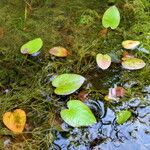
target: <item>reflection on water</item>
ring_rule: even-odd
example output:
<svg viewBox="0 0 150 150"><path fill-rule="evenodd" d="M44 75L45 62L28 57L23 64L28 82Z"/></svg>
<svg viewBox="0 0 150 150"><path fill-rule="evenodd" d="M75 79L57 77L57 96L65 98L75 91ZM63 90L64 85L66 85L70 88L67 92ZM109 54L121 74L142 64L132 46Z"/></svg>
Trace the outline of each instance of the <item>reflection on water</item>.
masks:
<svg viewBox="0 0 150 150"><path fill-rule="evenodd" d="M54 142L55 148L50 148L50 150L54 149L63 150L118 150L150 150L150 106L147 106L140 102L142 101L136 98L124 103L120 106L116 106L116 110L115 111L108 107L104 107L106 106L101 101L97 101L89 100L87 103L88 107L89 105L95 114L96 113L98 119L98 123L94 124L93 126L82 128L72 128L68 126L65 123L66 130L64 130L68 132L56 132L56 139ZM131 109L133 113L133 117L128 121L122 125L117 125L115 121L115 112L123 108L127 108Z"/></svg>

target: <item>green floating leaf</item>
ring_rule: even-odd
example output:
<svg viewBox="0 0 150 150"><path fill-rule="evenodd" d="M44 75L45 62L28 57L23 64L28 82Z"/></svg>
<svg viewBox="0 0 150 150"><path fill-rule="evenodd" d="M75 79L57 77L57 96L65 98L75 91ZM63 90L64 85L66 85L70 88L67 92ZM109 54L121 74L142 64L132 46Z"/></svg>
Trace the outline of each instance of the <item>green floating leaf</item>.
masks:
<svg viewBox="0 0 150 150"><path fill-rule="evenodd" d="M103 16L102 21L103 26L106 28L111 27L109 28L113 29L117 28L120 22L120 14L118 8L116 6L112 6L106 10Z"/></svg>
<svg viewBox="0 0 150 150"><path fill-rule="evenodd" d="M99 67L104 70L108 68L111 64L111 57L109 55L105 54L106 55L101 54L97 54L96 57L96 61Z"/></svg>
<svg viewBox="0 0 150 150"><path fill-rule="evenodd" d="M33 54L39 51L43 45L43 42L41 38L37 38L35 39L30 41L25 44L21 47L21 53L24 54Z"/></svg>
<svg viewBox="0 0 150 150"><path fill-rule="evenodd" d="M52 81L52 85L57 88L55 90L54 92L59 95L68 95L74 92L79 89L82 85L84 83L85 79L83 76L76 74L63 74L58 76Z"/></svg>
<svg viewBox="0 0 150 150"><path fill-rule="evenodd" d="M123 58L122 64L123 68L131 70L143 69L141 68L145 67L146 64L145 63L142 59L134 58Z"/></svg>
<svg viewBox="0 0 150 150"><path fill-rule="evenodd" d="M62 118L65 122L71 126L76 127L84 126L88 126L93 124L96 123L96 119L89 107L87 106L82 102L78 100L71 100L67 102L67 105L69 109L62 110L60 114Z"/></svg>
<svg viewBox="0 0 150 150"><path fill-rule="evenodd" d="M123 110L119 112L116 117L116 120L118 124L123 124L124 123L131 117L132 113L130 111L126 110Z"/></svg>

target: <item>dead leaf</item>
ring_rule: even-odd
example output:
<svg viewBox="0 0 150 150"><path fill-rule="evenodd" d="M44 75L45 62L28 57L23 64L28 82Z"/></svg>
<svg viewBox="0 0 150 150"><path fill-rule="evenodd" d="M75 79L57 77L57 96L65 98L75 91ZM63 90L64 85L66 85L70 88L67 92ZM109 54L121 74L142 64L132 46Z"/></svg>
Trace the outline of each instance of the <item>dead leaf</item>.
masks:
<svg viewBox="0 0 150 150"><path fill-rule="evenodd" d="M111 64L111 57L107 54L104 55L99 53L99 54L96 55L96 61L99 67L104 70L108 68Z"/></svg>
<svg viewBox="0 0 150 150"><path fill-rule="evenodd" d="M61 47L54 47L50 49L49 52L51 54L58 57L67 57L69 53L65 48Z"/></svg>
<svg viewBox="0 0 150 150"><path fill-rule="evenodd" d="M100 30L99 35L102 37L106 37L109 31L106 27L105 29Z"/></svg>
<svg viewBox="0 0 150 150"><path fill-rule="evenodd" d="M134 58L134 55L133 55L126 51L123 52L123 56L122 60L123 60L127 58Z"/></svg>
<svg viewBox="0 0 150 150"><path fill-rule="evenodd" d="M121 87L117 86L119 87L109 88L109 92L107 96L106 96L103 98L107 101L112 100L119 101L120 96L121 97L125 97L124 96L126 92L126 90L122 87Z"/></svg>
<svg viewBox="0 0 150 150"><path fill-rule="evenodd" d="M17 109L13 112L6 112L3 116L3 122L6 126L6 127L15 133L22 133L22 132L24 129L26 121L26 114L23 110L19 109Z"/></svg>

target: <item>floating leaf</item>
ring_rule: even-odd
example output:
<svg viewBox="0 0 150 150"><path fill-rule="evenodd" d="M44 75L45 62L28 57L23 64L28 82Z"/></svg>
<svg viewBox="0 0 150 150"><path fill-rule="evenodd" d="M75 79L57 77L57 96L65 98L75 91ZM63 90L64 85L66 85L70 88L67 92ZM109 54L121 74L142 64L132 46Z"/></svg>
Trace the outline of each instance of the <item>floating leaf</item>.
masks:
<svg viewBox="0 0 150 150"><path fill-rule="evenodd" d="M6 112L3 116L3 122L7 127L8 128L15 133L22 133L23 130L25 126L26 120L26 114L23 110L19 109L17 109L13 112Z"/></svg>
<svg viewBox="0 0 150 150"><path fill-rule="evenodd" d="M140 43L139 41L127 40L125 41L123 41L122 44L123 48L128 49L132 49L132 50L138 47Z"/></svg>
<svg viewBox="0 0 150 150"><path fill-rule="evenodd" d="M25 44L21 47L21 53L24 54L33 54L39 51L43 45L43 42L41 38L37 38L35 39L30 41Z"/></svg>
<svg viewBox="0 0 150 150"><path fill-rule="evenodd" d="M145 67L146 64L145 63L142 59L134 58L124 58L122 62L122 64L123 68L131 70L135 70L140 69L144 67Z"/></svg>
<svg viewBox="0 0 150 150"><path fill-rule="evenodd" d="M58 76L52 81L52 85L57 88L55 90L54 92L59 95L68 95L74 92L79 89L82 85L84 83L85 79L83 76L76 74L63 74Z"/></svg>
<svg viewBox="0 0 150 150"><path fill-rule="evenodd" d="M120 22L120 14L118 8L116 6L112 6L106 10L103 16L102 21L103 26L106 28L111 27L109 28L113 29L117 28Z"/></svg>
<svg viewBox="0 0 150 150"><path fill-rule="evenodd" d="M69 109L62 110L60 114L61 114L62 119L68 124L71 126L76 127L84 126L88 126L93 124L96 123L96 119L89 107L87 106L82 102L78 100L71 100L67 102L67 105Z"/></svg>
<svg viewBox="0 0 150 150"><path fill-rule="evenodd" d="M51 54L58 57L64 57L68 56L69 53L68 52L65 48L61 47L54 47L50 49L49 52Z"/></svg>
<svg viewBox="0 0 150 150"><path fill-rule="evenodd" d="M130 111L126 110L123 110L119 112L116 117L116 120L118 124L123 124L124 123L131 117L132 113Z"/></svg>
<svg viewBox="0 0 150 150"><path fill-rule="evenodd" d="M105 54L106 55L101 54L97 54L96 59L96 61L99 67L104 70L108 68L111 64L111 57L109 55Z"/></svg>

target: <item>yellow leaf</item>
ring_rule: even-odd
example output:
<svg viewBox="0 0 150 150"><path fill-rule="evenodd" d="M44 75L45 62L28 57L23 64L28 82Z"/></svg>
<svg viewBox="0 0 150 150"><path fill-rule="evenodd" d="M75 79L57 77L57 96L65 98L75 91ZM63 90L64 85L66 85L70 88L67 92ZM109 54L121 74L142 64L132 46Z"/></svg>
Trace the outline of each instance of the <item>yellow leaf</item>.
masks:
<svg viewBox="0 0 150 150"><path fill-rule="evenodd" d="M50 49L49 52L50 54L58 57L67 57L69 53L65 48L61 47L54 47Z"/></svg>
<svg viewBox="0 0 150 150"><path fill-rule="evenodd" d="M6 126L6 127L15 133L22 133L22 132L24 129L26 121L26 114L23 110L19 109L17 109L13 112L6 112L3 116L3 122Z"/></svg>

